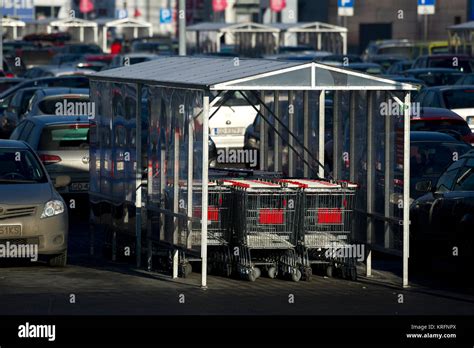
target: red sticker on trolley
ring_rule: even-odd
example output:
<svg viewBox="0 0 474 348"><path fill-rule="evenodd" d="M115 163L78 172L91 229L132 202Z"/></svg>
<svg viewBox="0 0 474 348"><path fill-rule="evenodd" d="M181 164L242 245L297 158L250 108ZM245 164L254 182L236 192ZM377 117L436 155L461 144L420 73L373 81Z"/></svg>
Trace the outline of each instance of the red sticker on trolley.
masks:
<svg viewBox="0 0 474 348"><path fill-rule="evenodd" d="M259 224L283 224L284 222L284 210L282 209L261 209L259 212Z"/></svg>
<svg viewBox="0 0 474 348"><path fill-rule="evenodd" d="M209 208L208 206L208 221L218 221L219 219L219 208L210 206ZM202 214L201 208L199 207L193 209L193 213L194 217L199 218L201 218Z"/></svg>
<svg viewBox="0 0 474 348"><path fill-rule="evenodd" d="M320 224L341 224L342 222L342 210L338 208L319 208L317 212L317 222Z"/></svg>

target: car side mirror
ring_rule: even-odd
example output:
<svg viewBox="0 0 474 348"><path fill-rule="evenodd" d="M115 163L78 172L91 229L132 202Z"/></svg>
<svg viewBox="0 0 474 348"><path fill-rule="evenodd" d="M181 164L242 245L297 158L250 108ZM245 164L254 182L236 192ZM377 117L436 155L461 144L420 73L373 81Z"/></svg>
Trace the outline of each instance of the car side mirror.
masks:
<svg viewBox="0 0 474 348"><path fill-rule="evenodd" d="M54 188L60 188L68 186L71 182L71 177L69 176L63 175L65 176L60 176L56 177L54 186L56 187Z"/></svg>
<svg viewBox="0 0 474 348"><path fill-rule="evenodd" d="M416 191L427 193L432 191L432 184L431 180L424 180L426 181L421 181L416 183L415 187Z"/></svg>

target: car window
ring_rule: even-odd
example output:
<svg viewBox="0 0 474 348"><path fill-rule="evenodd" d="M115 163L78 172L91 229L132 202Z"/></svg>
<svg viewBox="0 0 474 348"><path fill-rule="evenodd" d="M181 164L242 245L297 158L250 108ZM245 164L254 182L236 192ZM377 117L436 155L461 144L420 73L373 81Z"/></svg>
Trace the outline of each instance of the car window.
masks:
<svg viewBox="0 0 474 348"><path fill-rule="evenodd" d="M0 184L16 184L41 183L48 182L47 177L39 162L30 150L9 148L7 149L0 149Z"/></svg>
<svg viewBox="0 0 474 348"><path fill-rule="evenodd" d="M466 160L460 160L458 161L453 163L441 177L440 177L436 186L436 191L441 192L450 191L452 188L454 184L454 180L455 180L460 169L463 165L465 161Z"/></svg>
<svg viewBox="0 0 474 348"><path fill-rule="evenodd" d="M410 127L411 131L437 131L452 130L462 135L463 136L468 135L472 132L469 127L465 121L458 120L452 119L454 120L431 120L427 121L422 119L420 120L413 120Z"/></svg>
<svg viewBox="0 0 474 348"><path fill-rule="evenodd" d="M51 126L45 127L42 132L38 148L39 151L75 150L82 148L88 148L89 142L89 124L66 124L68 125Z"/></svg>
<svg viewBox="0 0 474 348"><path fill-rule="evenodd" d="M472 158L467 160L465 166L461 168L460 172L453 189L455 191L474 191L474 158Z"/></svg>
<svg viewBox="0 0 474 348"><path fill-rule="evenodd" d="M27 121L24 128L23 129L20 135L19 134L19 139L27 141L26 140L30 134L33 128L34 128L34 124L32 122L28 121Z"/></svg>
<svg viewBox="0 0 474 348"><path fill-rule="evenodd" d="M21 122L13 131L9 139L18 140L21 133L26 124L26 122Z"/></svg>
<svg viewBox="0 0 474 348"><path fill-rule="evenodd" d="M89 97L69 96L71 97L63 96L55 96L53 97L49 97L42 100L38 103L38 108L41 113L47 115L67 115L71 116L88 115L88 105Z"/></svg>
<svg viewBox="0 0 474 348"><path fill-rule="evenodd" d="M443 91L443 98L447 109L451 109L470 108L474 107L474 89L455 89L451 90Z"/></svg>

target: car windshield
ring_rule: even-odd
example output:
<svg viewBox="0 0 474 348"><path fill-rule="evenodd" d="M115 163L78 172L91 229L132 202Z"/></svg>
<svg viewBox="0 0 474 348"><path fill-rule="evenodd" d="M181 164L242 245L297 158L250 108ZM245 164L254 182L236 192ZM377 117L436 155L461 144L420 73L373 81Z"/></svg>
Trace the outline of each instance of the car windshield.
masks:
<svg viewBox="0 0 474 348"><path fill-rule="evenodd" d="M465 166L461 169L460 174L457 179L454 186L453 190L458 191L474 191L474 159L472 158L467 160Z"/></svg>
<svg viewBox="0 0 474 348"><path fill-rule="evenodd" d="M459 120L431 120L427 121L421 120L411 121L411 131L438 131L451 130L457 132L463 136L467 135L471 133L470 129L466 122Z"/></svg>
<svg viewBox="0 0 474 348"><path fill-rule="evenodd" d="M452 162L471 149L470 145L460 143L448 142L421 141L423 142L412 142L410 149L410 165L411 177L416 178L439 176Z"/></svg>
<svg viewBox="0 0 474 348"><path fill-rule="evenodd" d="M40 164L31 151L24 149L4 148L0 148L0 184L44 183L48 182L47 177Z"/></svg>
<svg viewBox="0 0 474 348"><path fill-rule="evenodd" d="M68 125L50 126L44 128L39 143L38 150L43 151L74 150L81 149L87 149L89 144L89 124L66 124Z"/></svg>
<svg viewBox="0 0 474 348"><path fill-rule="evenodd" d="M17 85L20 82L18 81L12 80L14 81L7 81L0 83L0 93L1 93L7 90L13 86Z"/></svg>
<svg viewBox="0 0 474 348"><path fill-rule="evenodd" d="M414 48L413 46L390 46L386 47L381 47L377 50L377 54L397 55L404 56L410 58L413 56Z"/></svg>
<svg viewBox="0 0 474 348"><path fill-rule="evenodd" d="M72 96L70 97L58 96L45 99L39 102L38 107L42 114L49 115L66 115L73 116L88 115L90 114L89 109L91 106L89 102L89 97L78 97Z"/></svg>
<svg viewBox="0 0 474 348"><path fill-rule="evenodd" d="M474 108L474 89L457 89L453 90L443 91L443 98L447 109Z"/></svg>
<svg viewBox="0 0 474 348"><path fill-rule="evenodd" d="M453 57L444 58L440 57L431 57L429 60L428 65L429 67L440 68L454 68L468 73L472 72L471 62L469 60L463 59L458 59L457 64L458 65L453 65Z"/></svg>

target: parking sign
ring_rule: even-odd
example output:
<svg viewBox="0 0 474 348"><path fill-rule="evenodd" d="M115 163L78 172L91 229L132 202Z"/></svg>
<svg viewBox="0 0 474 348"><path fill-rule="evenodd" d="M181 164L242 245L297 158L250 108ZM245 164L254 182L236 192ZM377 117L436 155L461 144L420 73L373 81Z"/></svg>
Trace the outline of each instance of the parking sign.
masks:
<svg viewBox="0 0 474 348"><path fill-rule="evenodd" d="M353 16L354 14L354 1L356 0L338 0L338 15L341 16Z"/></svg>
<svg viewBox="0 0 474 348"><path fill-rule="evenodd" d="M418 14L421 15L431 15L435 14L435 0L418 0Z"/></svg>
<svg viewBox="0 0 474 348"><path fill-rule="evenodd" d="M171 9L167 8L163 8L165 9L160 9L160 23L163 24L170 24L172 21L172 14Z"/></svg>

